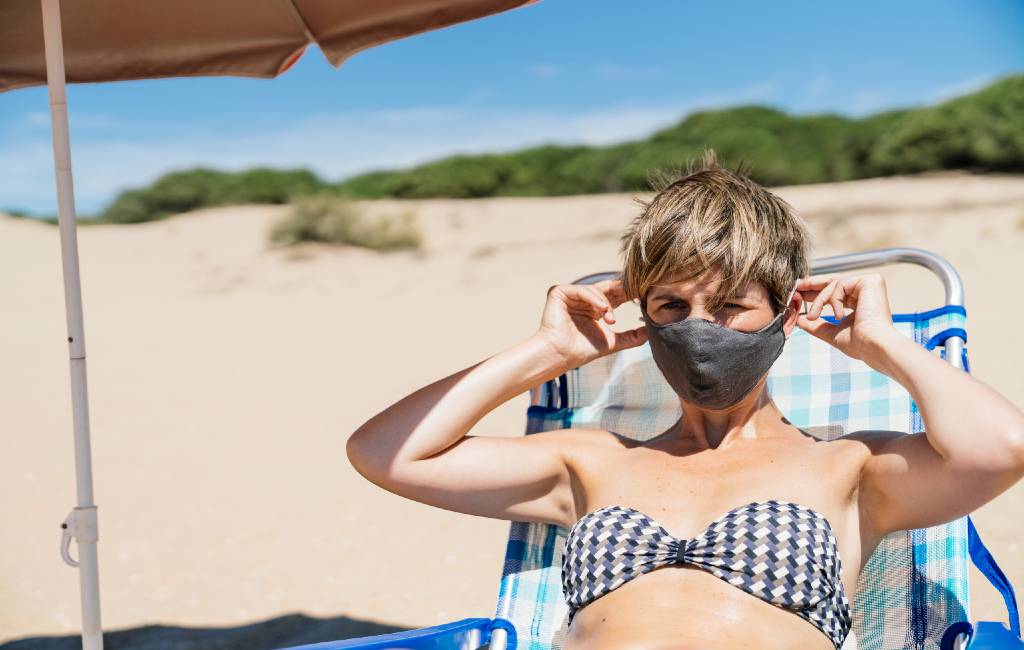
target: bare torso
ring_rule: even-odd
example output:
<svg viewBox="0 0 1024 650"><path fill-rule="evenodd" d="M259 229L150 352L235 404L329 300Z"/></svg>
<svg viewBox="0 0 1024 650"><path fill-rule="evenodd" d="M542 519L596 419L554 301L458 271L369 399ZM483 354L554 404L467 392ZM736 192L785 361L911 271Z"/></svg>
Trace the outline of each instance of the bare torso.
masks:
<svg viewBox="0 0 1024 650"><path fill-rule="evenodd" d="M787 500L813 508L827 518L837 538L842 565L842 581L852 606L859 572L879 540L863 538L871 533L862 530L856 492L861 469L869 456L863 445L850 440L820 441L793 427L791 434L764 440L742 440L726 448L700 449L677 440L655 440L639 443L606 431L595 431L594 444L569 453L577 518L602 506L619 505L634 508L654 518L673 536L690 539L726 511L749 502L768 499ZM618 650L678 650L714 647L719 650L749 648L754 640L759 648L832 650L833 644L819 629L793 613L755 597L704 570L683 565L664 566L637 577L577 611L563 647L567 650L614 648Z"/></svg>

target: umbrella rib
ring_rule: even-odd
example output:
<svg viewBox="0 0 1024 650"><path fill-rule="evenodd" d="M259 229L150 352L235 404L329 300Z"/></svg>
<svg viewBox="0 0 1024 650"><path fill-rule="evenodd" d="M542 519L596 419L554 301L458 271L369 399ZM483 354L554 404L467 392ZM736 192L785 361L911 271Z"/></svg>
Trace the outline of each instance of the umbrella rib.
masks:
<svg viewBox="0 0 1024 650"><path fill-rule="evenodd" d="M314 43L319 47L320 45L317 38L310 28L304 17L296 6L294 0L285 0L285 4L289 6L296 19L303 29L308 41Z"/></svg>

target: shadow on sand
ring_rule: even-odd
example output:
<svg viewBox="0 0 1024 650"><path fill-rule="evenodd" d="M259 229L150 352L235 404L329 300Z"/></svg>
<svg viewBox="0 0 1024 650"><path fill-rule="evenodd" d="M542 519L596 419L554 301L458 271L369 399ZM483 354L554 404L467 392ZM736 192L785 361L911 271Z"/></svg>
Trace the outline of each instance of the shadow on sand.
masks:
<svg viewBox="0 0 1024 650"><path fill-rule="evenodd" d="M168 625L150 625L104 633L104 650L242 650L272 650L291 646L404 631L410 628L354 619L342 616L332 618L320 619L298 614L289 614L260 622L230 627L187 627ZM38 636L12 640L0 645L3 650L80 650L82 646L80 634L64 636Z"/></svg>

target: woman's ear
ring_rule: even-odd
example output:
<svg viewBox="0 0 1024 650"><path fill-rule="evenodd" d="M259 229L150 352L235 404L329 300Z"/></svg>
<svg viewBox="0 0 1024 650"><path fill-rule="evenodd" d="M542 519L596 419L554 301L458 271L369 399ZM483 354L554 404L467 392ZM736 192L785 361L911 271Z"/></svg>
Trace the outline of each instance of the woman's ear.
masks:
<svg viewBox="0 0 1024 650"><path fill-rule="evenodd" d="M785 308L787 314L784 318L783 330L787 339L788 339L792 332L797 326L797 320L803 306L803 299L801 295L794 291L791 295L789 302Z"/></svg>

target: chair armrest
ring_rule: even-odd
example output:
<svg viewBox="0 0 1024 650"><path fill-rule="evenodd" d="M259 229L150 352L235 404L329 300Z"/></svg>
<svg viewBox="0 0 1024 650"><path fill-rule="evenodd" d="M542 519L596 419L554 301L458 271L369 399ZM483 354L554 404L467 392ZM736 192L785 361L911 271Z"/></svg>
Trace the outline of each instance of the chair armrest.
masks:
<svg viewBox="0 0 1024 650"><path fill-rule="evenodd" d="M388 634L324 642L284 648L278 650L386 650L398 648L405 650L475 650L489 643L492 620L487 618L466 618L460 620L429 627Z"/></svg>
<svg viewBox="0 0 1024 650"><path fill-rule="evenodd" d="M949 627L941 640L940 645L941 650L1024 650L1024 640L1011 632L1004 622L980 621L973 624L965 622L955 623Z"/></svg>

